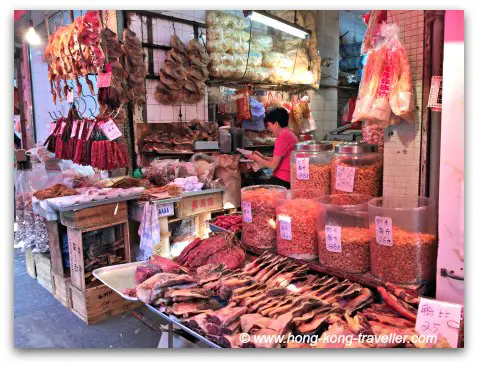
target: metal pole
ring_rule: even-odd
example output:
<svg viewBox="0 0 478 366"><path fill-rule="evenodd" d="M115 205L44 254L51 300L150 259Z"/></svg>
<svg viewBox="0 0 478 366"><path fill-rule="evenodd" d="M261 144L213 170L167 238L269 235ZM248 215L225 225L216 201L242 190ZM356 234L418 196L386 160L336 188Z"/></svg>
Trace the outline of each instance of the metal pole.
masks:
<svg viewBox="0 0 478 366"><path fill-rule="evenodd" d="M168 348L174 348L173 341L173 324L174 323L170 322L168 324Z"/></svg>

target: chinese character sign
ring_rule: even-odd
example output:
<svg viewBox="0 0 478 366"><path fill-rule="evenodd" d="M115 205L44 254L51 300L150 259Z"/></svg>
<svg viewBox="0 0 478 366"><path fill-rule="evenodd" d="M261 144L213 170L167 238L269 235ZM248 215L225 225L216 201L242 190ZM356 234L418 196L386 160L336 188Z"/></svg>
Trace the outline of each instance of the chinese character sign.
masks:
<svg viewBox="0 0 478 366"><path fill-rule="evenodd" d="M279 223L280 235L282 239L288 240L292 240L291 219L289 216L281 215L278 216Z"/></svg>
<svg viewBox="0 0 478 366"><path fill-rule="evenodd" d="M340 253L342 252L341 243L341 227L339 226L326 225L325 228L325 233L326 247L327 251Z"/></svg>
<svg viewBox="0 0 478 366"><path fill-rule="evenodd" d="M100 127L102 131L109 140L112 141L122 136L121 132L116 125L116 124L110 119L105 122L101 123Z"/></svg>
<svg viewBox="0 0 478 366"><path fill-rule="evenodd" d="M420 298L420 300L415 328L416 332L422 335L431 335L444 336L453 348L458 346L458 340L462 307L458 304L448 303L426 298Z"/></svg>
<svg viewBox="0 0 478 366"><path fill-rule="evenodd" d="M376 232L376 240L377 244L388 246L393 246L392 219L388 217L384 217L376 216L375 218Z"/></svg>
<svg viewBox="0 0 478 366"><path fill-rule="evenodd" d="M336 178L335 189L346 192L353 193L354 185L355 172L355 168L351 167L342 166L338 165L336 172Z"/></svg>
<svg viewBox="0 0 478 366"><path fill-rule="evenodd" d="M244 222L251 223L252 221L252 214L251 203L246 201L243 201L242 205L243 217Z"/></svg>
<svg viewBox="0 0 478 366"><path fill-rule="evenodd" d="M298 180L308 180L309 178L309 158L297 158L296 161L296 175Z"/></svg>

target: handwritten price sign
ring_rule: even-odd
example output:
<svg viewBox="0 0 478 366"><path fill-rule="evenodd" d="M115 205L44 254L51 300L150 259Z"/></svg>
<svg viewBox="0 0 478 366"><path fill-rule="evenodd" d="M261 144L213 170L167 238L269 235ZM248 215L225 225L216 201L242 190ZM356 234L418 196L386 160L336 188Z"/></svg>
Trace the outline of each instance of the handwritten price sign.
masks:
<svg viewBox="0 0 478 366"><path fill-rule="evenodd" d="M424 298L420 298L420 300L415 327L416 332L421 335L440 335L447 339L451 346L456 348L458 344L458 340L461 317L462 305L450 303Z"/></svg>
<svg viewBox="0 0 478 366"><path fill-rule="evenodd" d="M390 246L394 245L393 244L392 219L388 217L384 217L376 216L375 218L376 232L376 242L381 245Z"/></svg>
<svg viewBox="0 0 478 366"><path fill-rule="evenodd" d="M289 216L279 215L278 217L279 223L280 235L282 239L288 240L292 240L291 219Z"/></svg>
<svg viewBox="0 0 478 366"><path fill-rule="evenodd" d="M111 119L110 119L101 124L100 127L102 131L109 140L112 141L122 136L121 132L116 125Z"/></svg>
<svg viewBox="0 0 478 366"><path fill-rule="evenodd" d="M354 186L355 168L351 167L342 166L338 165L336 172L336 189L342 191L352 193Z"/></svg>
<svg viewBox="0 0 478 366"><path fill-rule="evenodd" d="M309 158L297 158L296 161L296 175L298 180L308 180L309 178Z"/></svg>
<svg viewBox="0 0 478 366"><path fill-rule="evenodd" d="M332 252L340 253L342 252L341 241L341 227L339 226L326 225L325 228L325 234L326 247L327 251Z"/></svg>
<svg viewBox="0 0 478 366"><path fill-rule="evenodd" d="M243 218L244 222L251 223L252 221L252 212L251 203L246 201L245 200L242 204Z"/></svg>

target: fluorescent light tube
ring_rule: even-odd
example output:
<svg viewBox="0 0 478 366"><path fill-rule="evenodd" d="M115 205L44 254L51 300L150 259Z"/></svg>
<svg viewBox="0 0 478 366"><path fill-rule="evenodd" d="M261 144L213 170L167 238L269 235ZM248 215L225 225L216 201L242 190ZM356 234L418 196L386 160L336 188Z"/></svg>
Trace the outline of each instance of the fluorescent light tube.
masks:
<svg viewBox="0 0 478 366"><path fill-rule="evenodd" d="M251 11L251 13L247 16L253 21L255 21L282 31L302 39L306 39L309 35L309 33L300 29L299 28L281 21L259 12L255 11Z"/></svg>

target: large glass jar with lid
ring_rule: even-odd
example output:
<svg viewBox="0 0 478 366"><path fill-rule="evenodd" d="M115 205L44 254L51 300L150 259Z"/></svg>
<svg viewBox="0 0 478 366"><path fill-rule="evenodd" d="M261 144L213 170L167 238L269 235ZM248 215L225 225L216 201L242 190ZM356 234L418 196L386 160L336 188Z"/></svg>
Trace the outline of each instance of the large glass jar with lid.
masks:
<svg viewBox="0 0 478 366"><path fill-rule="evenodd" d="M357 193L377 197L381 195L382 177L382 168L381 159L377 151L377 145L360 142L353 142L336 146L331 165L331 194Z"/></svg>
<svg viewBox="0 0 478 366"><path fill-rule="evenodd" d="M330 194L330 165L333 154L332 144L328 142L307 141L296 144L291 155L291 189L309 190L315 192L319 191L324 195Z"/></svg>

